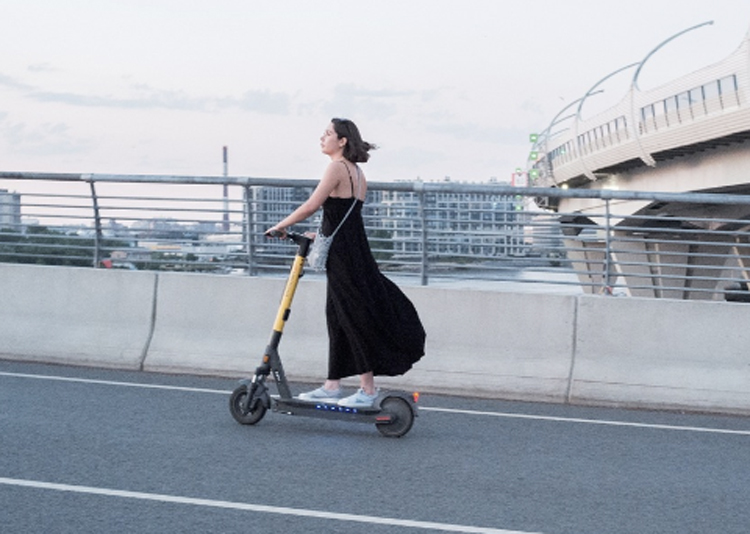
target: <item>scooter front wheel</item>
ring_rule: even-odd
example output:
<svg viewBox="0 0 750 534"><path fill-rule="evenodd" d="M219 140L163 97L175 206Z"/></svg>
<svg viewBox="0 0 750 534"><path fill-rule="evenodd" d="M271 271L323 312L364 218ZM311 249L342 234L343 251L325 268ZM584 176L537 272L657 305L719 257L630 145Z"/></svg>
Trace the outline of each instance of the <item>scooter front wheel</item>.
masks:
<svg viewBox="0 0 750 534"><path fill-rule="evenodd" d="M249 393L247 385L244 384L237 387L232 393L229 400L229 409L234 419L239 423L245 425L252 425L258 423L264 416L267 409L264 399L258 397L251 399L247 410L244 409Z"/></svg>
<svg viewBox="0 0 750 534"><path fill-rule="evenodd" d="M385 437L402 437L411 429L414 422L415 416L414 410L409 402L403 398L396 396L392 396L384 398L380 405L382 412L391 416L392 421L385 423L376 423L377 430Z"/></svg>

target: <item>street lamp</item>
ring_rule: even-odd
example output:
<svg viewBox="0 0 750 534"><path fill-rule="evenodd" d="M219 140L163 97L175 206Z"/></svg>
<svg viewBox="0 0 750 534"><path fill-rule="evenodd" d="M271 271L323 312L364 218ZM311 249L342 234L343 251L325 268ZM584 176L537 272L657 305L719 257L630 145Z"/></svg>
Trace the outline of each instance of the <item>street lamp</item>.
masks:
<svg viewBox="0 0 750 534"><path fill-rule="evenodd" d="M653 49L640 61L632 79L630 91L631 115L630 119L632 130L638 146L641 160L647 165L652 167L656 165L654 158L644 150L640 136L640 130L636 124L635 105L635 92L640 90L638 86L638 78L645 63L659 50L668 43L680 36L686 33L704 26L713 24L713 21L708 21L703 23L687 28L673 35L662 42Z"/></svg>
<svg viewBox="0 0 750 534"><path fill-rule="evenodd" d="M601 84L618 73L640 64L638 63L631 63L612 72L595 83L585 94L580 100L575 116L574 127L574 134L573 138L577 144L578 141L578 128L581 117L581 112L586 99L593 94L595 89ZM596 179L592 171L587 167L584 155L579 146L579 150L578 154L584 171L584 175L592 181Z"/></svg>
<svg viewBox="0 0 750 534"><path fill-rule="evenodd" d="M582 100L583 99L576 99L561 109L553 118L547 128L538 134L536 142L532 146L532 150L542 146L543 142L543 152L546 156L549 152L549 141L552 136L551 130L554 125L574 117L576 116L572 114L561 118L560 117L563 113ZM554 180L551 170L551 165L549 166L550 172L550 177ZM593 92L590 94L597 94L603 92L601 89L600 91Z"/></svg>

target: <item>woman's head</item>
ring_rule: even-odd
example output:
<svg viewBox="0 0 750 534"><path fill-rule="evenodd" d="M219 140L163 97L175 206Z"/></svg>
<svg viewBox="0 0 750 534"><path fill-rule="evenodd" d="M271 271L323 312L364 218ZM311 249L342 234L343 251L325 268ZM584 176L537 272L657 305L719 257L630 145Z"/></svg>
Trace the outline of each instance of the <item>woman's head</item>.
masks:
<svg viewBox="0 0 750 534"><path fill-rule="evenodd" d="M343 157L354 163L367 162L370 156L369 151L377 148L377 146L363 140L357 127L351 120L338 118L333 118L331 121L334 131L339 139L346 139L343 149Z"/></svg>

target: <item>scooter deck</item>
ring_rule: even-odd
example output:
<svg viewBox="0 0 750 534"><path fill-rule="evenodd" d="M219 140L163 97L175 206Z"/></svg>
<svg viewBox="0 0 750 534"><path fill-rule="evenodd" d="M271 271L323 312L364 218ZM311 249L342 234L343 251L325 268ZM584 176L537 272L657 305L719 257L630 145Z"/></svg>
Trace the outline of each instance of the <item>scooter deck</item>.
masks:
<svg viewBox="0 0 750 534"><path fill-rule="evenodd" d="M387 424L393 422L393 416L382 411L378 405L362 408L355 408L339 406L335 401L312 401L295 398L283 398L276 396L271 396L271 409L276 412L292 415L356 421L364 423Z"/></svg>

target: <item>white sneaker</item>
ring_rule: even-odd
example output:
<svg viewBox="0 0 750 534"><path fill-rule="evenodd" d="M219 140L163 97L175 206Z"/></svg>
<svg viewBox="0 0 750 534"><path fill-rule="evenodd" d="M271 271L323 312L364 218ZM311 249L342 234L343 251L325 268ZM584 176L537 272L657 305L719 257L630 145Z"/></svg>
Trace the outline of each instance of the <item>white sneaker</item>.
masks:
<svg viewBox="0 0 750 534"><path fill-rule="evenodd" d="M372 407L379 395L379 389L375 391L374 395L367 395L361 387L356 393L348 397L341 399L338 403L339 406L354 408L363 408Z"/></svg>
<svg viewBox="0 0 750 534"><path fill-rule="evenodd" d="M336 401L341 399L342 393L341 389L333 390L328 390L322 386L314 390L298 395L298 398L302 400L315 401Z"/></svg>

